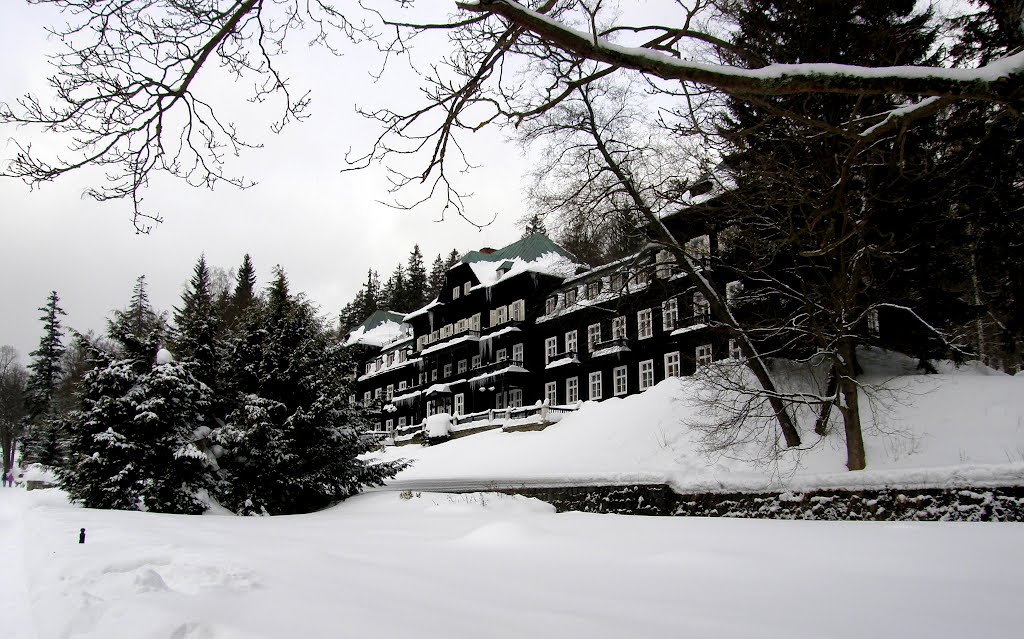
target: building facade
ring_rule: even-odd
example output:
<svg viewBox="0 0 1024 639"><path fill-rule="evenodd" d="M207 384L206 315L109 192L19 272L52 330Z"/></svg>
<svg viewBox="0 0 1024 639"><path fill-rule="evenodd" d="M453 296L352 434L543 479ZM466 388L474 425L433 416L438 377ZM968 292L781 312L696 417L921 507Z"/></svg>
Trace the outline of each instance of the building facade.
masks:
<svg viewBox="0 0 1024 639"><path fill-rule="evenodd" d="M727 335L711 324L709 306L675 264L669 252L652 247L620 261L592 269L577 264L571 255L542 234L534 234L499 250L482 249L468 254L446 273L444 286L436 300L405 316L375 314L348 337L347 343L359 347L355 400L373 409L377 429L395 443L453 436L538 419L545 423L589 400L595 401L638 393L667 378L692 374L698 365L737 354ZM694 236L687 248L691 254L708 256L715 245L713 235Z"/></svg>

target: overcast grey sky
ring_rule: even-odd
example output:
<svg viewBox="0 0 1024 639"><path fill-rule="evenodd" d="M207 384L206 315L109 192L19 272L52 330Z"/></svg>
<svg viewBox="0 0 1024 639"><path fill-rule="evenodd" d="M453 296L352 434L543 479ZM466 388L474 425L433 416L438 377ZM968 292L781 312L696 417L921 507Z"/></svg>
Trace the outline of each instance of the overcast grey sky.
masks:
<svg viewBox="0 0 1024 639"><path fill-rule="evenodd" d="M376 129L354 112L354 105L411 104L417 99L408 75L400 73L375 85L367 73L370 62L356 55L340 61L319 50L308 51L297 39L283 69L297 86L312 89L312 118L274 136L262 123L248 124L245 109L237 111L251 140L266 144L231 166L259 184L243 192L223 184L215 190L195 189L170 178L155 182L146 194L146 205L166 218L149 236L135 235L129 202L99 203L80 197L90 175L74 175L33 192L20 182L0 178L0 301L0 342L16 346L25 362L42 334L38 310L51 290L57 290L68 315L65 324L79 330L102 330L111 311L126 306L136 277L145 273L155 307L170 311L201 252L210 264L234 269L246 251L252 255L261 284L269 280L272 265L282 264L294 290L304 292L331 318L356 292L370 267L380 270L382 278L419 242L428 267L436 254L502 245L517 238L516 221L526 212L522 196L526 163L515 145L503 142L498 130L479 132L469 143L473 159L483 166L472 175L475 193L468 210L482 220L498 214L497 221L481 231L455 217L438 223L439 206L427 206L411 212L396 211L375 201L387 198L385 173L380 168L341 174L343 152L364 145ZM45 93L47 41L42 27L55 16L53 11L10 0L0 11L0 99L10 100L29 91ZM11 157L10 137L24 138L24 132L0 126L0 158ZM227 96L241 96L246 87L223 82L215 90ZM276 113L263 111L265 121Z"/></svg>

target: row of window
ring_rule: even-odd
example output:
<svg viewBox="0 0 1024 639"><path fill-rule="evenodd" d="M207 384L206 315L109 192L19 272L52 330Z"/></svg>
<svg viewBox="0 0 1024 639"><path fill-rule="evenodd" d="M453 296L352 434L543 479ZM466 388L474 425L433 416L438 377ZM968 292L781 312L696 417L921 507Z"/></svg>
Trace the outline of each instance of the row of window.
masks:
<svg viewBox="0 0 1024 639"><path fill-rule="evenodd" d="M418 353L433 343L470 331L480 332L481 328L481 313L477 313L472 316L446 325L428 334L421 335L416 341L416 349ZM525 318L525 300L518 300L506 306L500 306L489 311L489 327L495 327L510 321L522 322Z"/></svg>

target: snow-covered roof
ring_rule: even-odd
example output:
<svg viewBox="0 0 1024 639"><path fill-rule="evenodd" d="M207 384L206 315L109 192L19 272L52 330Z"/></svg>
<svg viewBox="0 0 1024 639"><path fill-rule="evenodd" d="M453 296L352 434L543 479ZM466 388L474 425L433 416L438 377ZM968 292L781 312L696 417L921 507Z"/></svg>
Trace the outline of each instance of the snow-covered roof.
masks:
<svg viewBox="0 0 1024 639"><path fill-rule="evenodd" d="M404 315L403 321L408 322L410 319L421 316L425 314L432 309L444 304L436 298L421 308Z"/></svg>
<svg viewBox="0 0 1024 639"><path fill-rule="evenodd" d="M357 344L376 347L380 347L408 336L410 327L403 323L403 314L387 311L377 311L372 314L358 327L351 332L344 345L349 346Z"/></svg>
<svg viewBox="0 0 1024 639"><path fill-rule="evenodd" d="M570 364L576 364L580 363L578 358L574 357L567 357L557 360L553 361L547 364L545 368L550 369L559 367Z"/></svg>
<svg viewBox="0 0 1024 639"><path fill-rule="evenodd" d="M701 323L683 327L673 330L670 335L675 336L683 334L700 330L708 327L708 324L702 323Z"/></svg>
<svg viewBox="0 0 1024 639"><path fill-rule="evenodd" d="M473 251L462 258L461 263L468 264L472 270L481 287L489 287L525 272L534 272L564 278L572 277L580 266L573 255L552 241L543 233L534 233L501 249L488 253Z"/></svg>

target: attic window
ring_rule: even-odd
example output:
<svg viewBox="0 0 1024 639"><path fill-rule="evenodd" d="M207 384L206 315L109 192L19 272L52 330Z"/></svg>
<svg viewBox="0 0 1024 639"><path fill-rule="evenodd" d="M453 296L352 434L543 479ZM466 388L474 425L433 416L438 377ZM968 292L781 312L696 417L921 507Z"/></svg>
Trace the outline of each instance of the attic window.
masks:
<svg viewBox="0 0 1024 639"><path fill-rule="evenodd" d="M463 295L469 295L472 284L471 282L465 282L463 285Z"/></svg>
<svg viewBox="0 0 1024 639"><path fill-rule="evenodd" d="M454 300L459 298L460 296L461 291L460 287L454 287L452 290L452 299Z"/></svg>
<svg viewBox="0 0 1024 639"><path fill-rule="evenodd" d="M572 306L576 303L577 297L577 290L575 287L565 290L565 303L566 307Z"/></svg>
<svg viewBox="0 0 1024 639"><path fill-rule="evenodd" d="M551 314L555 311L557 304L557 297L551 296L546 299L545 306L545 314Z"/></svg>
<svg viewBox="0 0 1024 639"><path fill-rule="evenodd" d="M513 265L513 261L507 260L499 266L497 270L499 275L504 275L511 271Z"/></svg>
<svg viewBox="0 0 1024 639"><path fill-rule="evenodd" d="M601 289L601 280L595 280L586 284L586 297L589 299L594 299L600 293Z"/></svg>

